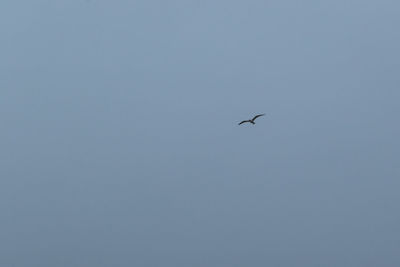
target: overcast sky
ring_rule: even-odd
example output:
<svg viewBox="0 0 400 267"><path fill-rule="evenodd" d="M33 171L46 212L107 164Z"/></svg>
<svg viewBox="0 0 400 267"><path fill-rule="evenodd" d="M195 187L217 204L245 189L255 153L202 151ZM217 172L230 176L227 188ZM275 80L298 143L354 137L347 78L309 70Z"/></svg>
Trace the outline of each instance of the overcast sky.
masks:
<svg viewBox="0 0 400 267"><path fill-rule="evenodd" d="M305 0L197 0L115 0L1 0L0 8L0 266L27 267L155 267L241 267L290 266L400 267L400 123L400 52L400 2L393 0ZM254 125L236 125L239 121L250 118L257 113L267 113Z"/></svg>

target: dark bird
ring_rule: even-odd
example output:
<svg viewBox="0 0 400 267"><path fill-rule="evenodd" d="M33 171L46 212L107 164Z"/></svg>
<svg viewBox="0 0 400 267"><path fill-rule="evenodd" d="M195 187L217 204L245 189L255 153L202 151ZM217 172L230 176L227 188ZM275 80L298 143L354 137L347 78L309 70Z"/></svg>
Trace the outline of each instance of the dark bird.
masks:
<svg viewBox="0 0 400 267"><path fill-rule="evenodd" d="M254 116L254 118L250 120L245 120L240 122L238 125L240 125L244 123L248 123L246 122L253 124L255 124L255 122L254 122L257 118L266 115L264 114L261 114Z"/></svg>

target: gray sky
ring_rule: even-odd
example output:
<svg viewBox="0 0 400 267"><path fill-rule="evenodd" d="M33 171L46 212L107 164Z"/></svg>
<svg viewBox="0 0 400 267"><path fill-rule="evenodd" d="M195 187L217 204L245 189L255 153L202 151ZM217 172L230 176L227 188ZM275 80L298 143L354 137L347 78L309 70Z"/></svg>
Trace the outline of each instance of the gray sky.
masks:
<svg viewBox="0 0 400 267"><path fill-rule="evenodd" d="M19 1L3 0L0 4L0 108L1 120L0 143L0 266L55 267L160 266L164 267L301 266L372 266L400 266L400 161L399 89L400 79L400 2L392 0L281 1L183 0L158 1L52 0ZM268 113L254 126L236 124L260 112Z"/></svg>

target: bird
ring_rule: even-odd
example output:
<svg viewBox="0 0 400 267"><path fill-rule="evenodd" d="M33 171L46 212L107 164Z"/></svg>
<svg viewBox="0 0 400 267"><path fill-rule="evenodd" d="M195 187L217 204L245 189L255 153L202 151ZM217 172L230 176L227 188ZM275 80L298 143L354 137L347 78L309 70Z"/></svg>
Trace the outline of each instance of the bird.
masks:
<svg viewBox="0 0 400 267"><path fill-rule="evenodd" d="M259 117L266 115L264 114L259 114L255 116L250 120L245 120L241 121L238 125L240 125L244 123L248 123L246 122L253 124L254 126L255 122L254 121Z"/></svg>

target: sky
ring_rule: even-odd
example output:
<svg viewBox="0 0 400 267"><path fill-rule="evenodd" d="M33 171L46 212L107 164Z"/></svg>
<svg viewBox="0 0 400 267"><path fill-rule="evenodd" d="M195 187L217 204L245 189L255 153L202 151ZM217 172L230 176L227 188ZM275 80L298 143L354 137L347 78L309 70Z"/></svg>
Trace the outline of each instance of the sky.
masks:
<svg viewBox="0 0 400 267"><path fill-rule="evenodd" d="M327 1L265 0L169 0L108 1L104 0L3 0L0 4L0 148L0 266L9 267L117 267L138 266L186 267L285 266L400 267L400 148L399 99L400 69L399 0L345 0ZM237 123L258 113L267 113L254 125Z"/></svg>

